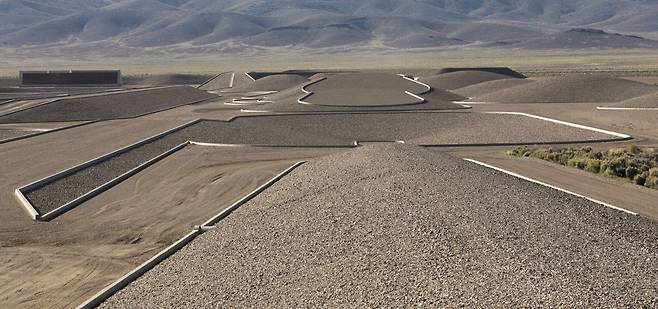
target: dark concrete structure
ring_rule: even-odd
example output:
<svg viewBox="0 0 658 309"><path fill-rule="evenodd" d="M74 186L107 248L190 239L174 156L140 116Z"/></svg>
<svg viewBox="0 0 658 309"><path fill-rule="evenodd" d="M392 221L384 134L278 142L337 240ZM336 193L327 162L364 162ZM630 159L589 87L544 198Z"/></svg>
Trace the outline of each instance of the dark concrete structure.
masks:
<svg viewBox="0 0 658 309"><path fill-rule="evenodd" d="M67 71L20 71L20 87L60 87L64 86L69 87L73 86L78 87L114 87L121 86L122 82L121 77L121 71L117 70L92 70L76 71L71 70Z"/></svg>

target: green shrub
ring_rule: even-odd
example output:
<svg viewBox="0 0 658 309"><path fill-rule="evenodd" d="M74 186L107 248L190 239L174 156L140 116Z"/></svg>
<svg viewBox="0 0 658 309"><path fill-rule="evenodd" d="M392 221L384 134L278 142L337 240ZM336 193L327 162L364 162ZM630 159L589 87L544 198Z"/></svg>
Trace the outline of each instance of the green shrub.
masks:
<svg viewBox="0 0 658 309"><path fill-rule="evenodd" d="M630 166L626 168L625 173L626 178L630 179L628 180L633 180L638 173L639 171L636 167Z"/></svg>
<svg viewBox="0 0 658 309"><path fill-rule="evenodd" d="M635 184L639 185L644 186L646 181L647 175L646 173L642 173L637 175L636 175L633 181Z"/></svg>
<svg viewBox="0 0 658 309"><path fill-rule="evenodd" d="M553 148L533 149L526 146L521 146L506 152L509 155L523 157L531 157L553 162L563 165L585 170L593 173L602 174L612 177L626 178L636 184L652 188L658 189L658 151L653 148L642 148L635 145L629 145L624 148L613 148L606 151L596 150L590 147L554 149Z"/></svg>
<svg viewBox="0 0 658 309"><path fill-rule="evenodd" d="M601 161L596 159L587 159L586 164L585 170L586 170L590 172L598 174L601 170Z"/></svg>

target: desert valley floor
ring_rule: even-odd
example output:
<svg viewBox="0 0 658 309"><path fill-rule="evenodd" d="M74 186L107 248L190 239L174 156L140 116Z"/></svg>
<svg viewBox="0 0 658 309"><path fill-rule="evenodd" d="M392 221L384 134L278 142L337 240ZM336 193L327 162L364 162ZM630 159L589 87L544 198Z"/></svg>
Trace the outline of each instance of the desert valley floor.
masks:
<svg viewBox="0 0 658 309"><path fill-rule="evenodd" d="M0 87L0 304L4 307L75 307L134 308L173 307L443 307L565 307L658 307L658 191L535 159L506 156L505 151L520 145L615 147L658 147L658 84L603 74L571 74L533 79L507 68L391 71L348 71L223 72L201 84L183 85L167 82L113 89Z"/></svg>

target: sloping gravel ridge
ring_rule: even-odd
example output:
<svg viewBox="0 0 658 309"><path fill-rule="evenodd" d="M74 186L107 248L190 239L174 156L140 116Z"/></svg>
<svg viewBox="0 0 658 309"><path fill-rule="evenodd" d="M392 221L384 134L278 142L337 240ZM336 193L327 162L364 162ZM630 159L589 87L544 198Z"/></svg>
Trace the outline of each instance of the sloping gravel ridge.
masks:
<svg viewBox="0 0 658 309"><path fill-rule="evenodd" d="M204 234L106 301L101 308L348 307L472 307L481 308L502 307L655 308L658 304L658 229L656 222L624 213L536 184L532 183L447 155L408 145L385 144L364 147L313 160L297 169L220 222L213 231Z"/></svg>

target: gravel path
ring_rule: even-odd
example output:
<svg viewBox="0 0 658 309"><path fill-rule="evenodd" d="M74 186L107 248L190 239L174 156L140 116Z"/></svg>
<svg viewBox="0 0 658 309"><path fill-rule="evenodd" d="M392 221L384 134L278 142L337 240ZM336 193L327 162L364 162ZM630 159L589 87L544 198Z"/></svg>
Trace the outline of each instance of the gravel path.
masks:
<svg viewBox="0 0 658 309"><path fill-rule="evenodd" d="M176 139L168 138L170 139L160 139L115 157L109 159L87 168L81 170L73 174L26 193L25 195L40 214L45 214L79 197L130 170L176 146Z"/></svg>
<svg viewBox="0 0 658 309"><path fill-rule="evenodd" d="M415 144L433 145L440 144L472 144L541 142L608 139L609 135L574 128L518 115L500 115L473 113L403 113L397 114L383 113L379 114L341 114L295 115L256 117L239 117L231 122L215 121L204 121L173 133L165 137L93 166L29 192L25 195L40 213L46 213L82 195L145 162L188 140L209 143L296 146L352 146L354 141L393 141L402 140Z"/></svg>
<svg viewBox="0 0 658 309"><path fill-rule="evenodd" d="M53 122L99 120L133 117L143 114L167 109L207 99L215 98L218 96L187 86L159 89L113 94L72 99L64 99L1 117L0 123L35 122Z"/></svg>
<svg viewBox="0 0 658 309"><path fill-rule="evenodd" d="M524 181L447 155L409 146L382 145L361 148L315 160L299 168L219 223L216 229L203 235L105 302L103 308L343 307L584 307L636 307L655 308L658 304L658 225L652 221L620 212L535 184Z"/></svg>

